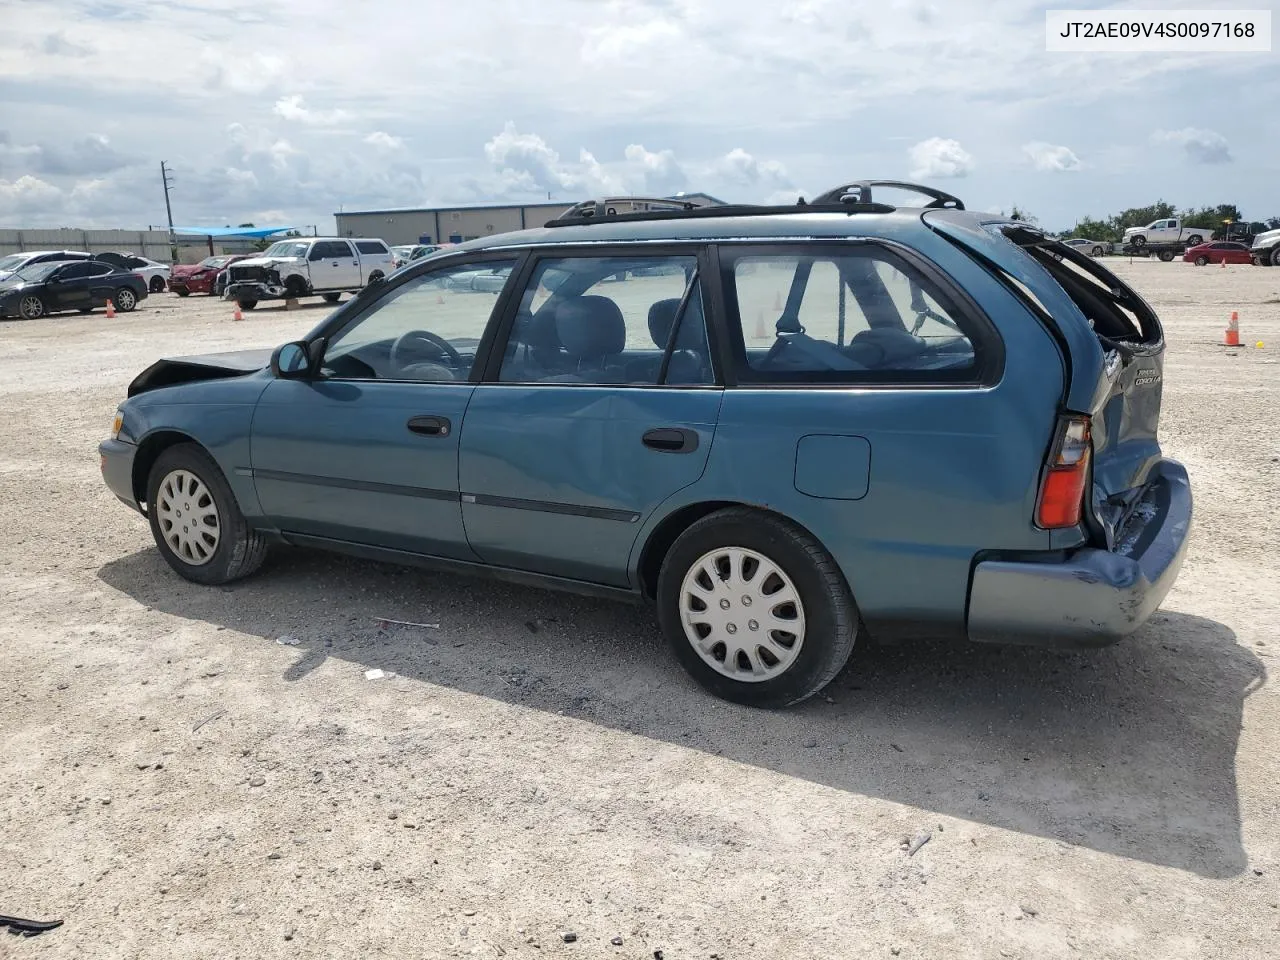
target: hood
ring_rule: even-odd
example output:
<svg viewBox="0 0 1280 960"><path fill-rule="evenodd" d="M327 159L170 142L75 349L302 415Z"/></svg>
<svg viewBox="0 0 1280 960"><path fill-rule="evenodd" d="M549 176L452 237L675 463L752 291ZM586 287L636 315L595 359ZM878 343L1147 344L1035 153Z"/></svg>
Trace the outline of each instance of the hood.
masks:
<svg viewBox="0 0 1280 960"><path fill-rule="evenodd" d="M193 265L187 264L182 265L175 265L171 270L170 275L176 278L189 277L206 272L214 272L219 268L211 267L207 267L197 264Z"/></svg>
<svg viewBox="0 0 1280 960"><path fill-rule="evenodd" d="M269 365L273 349L261 349L223 352L161 359L149 366L130 383L127 393L129 397L151 390L183 383L248 375L264 369Z"/></svg>
<svg viewBox="0 0 1280 960"><path fill-rule="evenodd" d="M1132 227L1125 229L1124 234L1127 237L1137 233L1143 232L1148 228L1144 227Z"/></svg>
<svg viewBox="0 0 1280 960"><path fill-rule="evenodd" d="M0 275L0 294L7 293L22 289L29 283L25 280L11 273Z"/></svg>
<svg viewBox="0 0 1280 960"><path fill-rule="evenodd" d="M1280 229L1276 229L1256 234L1253 238L1252 246L1259 246L1280 240Z"/></svg>

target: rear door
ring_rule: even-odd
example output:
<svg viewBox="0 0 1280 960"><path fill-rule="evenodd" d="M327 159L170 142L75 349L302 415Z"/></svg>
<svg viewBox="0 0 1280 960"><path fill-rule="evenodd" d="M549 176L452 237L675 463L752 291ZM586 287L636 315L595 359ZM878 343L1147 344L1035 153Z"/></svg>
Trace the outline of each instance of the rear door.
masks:
<svg viewBox="0 0 1280 960"><path fill-rule="evenodd" d="M463 517L471 549L487 563L584 581L628 587L628 559L639 529L661 503L702 476L712 444L723 393L713 369L703 307L702 254L688 247L664 252L543 256L530 262L519 282L521 292L499 334L490 364L467 409L461 436L460 475Z"/></svg>
<svg viewBox="0 0 1280 960"><path fill-rule="evenodd" d="M309 256L312 285L316 290L355 289L362 286L359 265L353 248L347 240L328 240L315 243Z"/></svg>

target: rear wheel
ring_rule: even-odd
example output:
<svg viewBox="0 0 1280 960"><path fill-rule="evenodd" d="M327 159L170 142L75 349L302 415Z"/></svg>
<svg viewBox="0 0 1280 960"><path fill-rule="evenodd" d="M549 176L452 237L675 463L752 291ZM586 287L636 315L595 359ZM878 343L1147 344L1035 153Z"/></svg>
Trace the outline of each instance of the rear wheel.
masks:
<svg viewBox="0 0 1280 960"><path fill-rule="evenodd" d="M852 595L833 559L810 534L776 515L741 507L715 512L692 525L675 541L663 562L657 585L658 618L665 637L679 661L700 685L721 698L751 706L784 707L807 699L828 684L846 663L854 645L858 621Z"/></svg>
<svg viewBox="0 0 1280 960"><path fill-rule="evenodd" d="M1163 262L1171 262L1174 258L1174 252L1165 249L1158 254L1159 259Z"/></svg>
<svg viewBox="0 0 1280 960"><path fill-rule="evenodd" d="M252 310L257 306L258 302L257 300L238 300L237 303L242 310Z"/></svg>
<svg viewBox="0 0 1280 960"><path fill-rule="evenodd" d="M116 290L114 298L115 307L122 312L131 312L137 305L138 299L136 294L131 288L125 287L121 287Z"/></svg>
<svg viewBox="0 0 1280 960"><path fill-rule="evenodd" d="M1271 252L1270 263L1274 266L1280 266L1280 245L1277 245Z"/></svg>
<svg viewBox="0 0 1280 960"><path fill-rule="evenodd" d="M147 485L147 511L154 539L166 562L184 578L201 584L221 584L247 576L259 568L266 556L267 544L263 537L249 528L219 467L204 449L193 443L183 443L164 450L151 468Z"/></svg>
<svg viewBox="0 0 1280 960"><path fill-rule="evenodd" d="M326 293L322 296L324 300L329 303L337 303L341 297L341 292L333 292L331 293Z"/></svg>
<svg viewBox="0 0 1280 960"><path fill-rule="evenodd" d="M19 314L23 319L30 320L38 319L46 314L46 308L40 296L30 295L21 298L19 305Z"/></svg>
<svg viewBox="0 0 1280 960"><path fill-rule="evenodd" d="M1197 266L1203 266L1207 265L1209 261L1207 256L1200 255L1194 261Z"/></svg>
<svg viewBox="0 0 1280 960"><path fill-rule="evenodd" d="M161 276L154 276L149 283L149 291L152 293L159 293L164 291L166 286L166 281Z"/></svg>
<svg viewBox="0 0 1280 960"><path fill-rule="evenodd" d="M378 270L373 270L370 275L368 281L371 284L384 279L384 275L382 271Z"/></svg>

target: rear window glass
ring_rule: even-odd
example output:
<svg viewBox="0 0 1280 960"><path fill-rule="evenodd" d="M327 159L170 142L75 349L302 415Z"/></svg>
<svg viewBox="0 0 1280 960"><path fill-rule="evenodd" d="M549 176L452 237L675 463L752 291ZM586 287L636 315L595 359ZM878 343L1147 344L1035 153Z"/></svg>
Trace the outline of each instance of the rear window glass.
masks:
<svg viewBox="0 0 1280 960"><path fill-rule="evenodd" d="M357 241L356 246L360 253L369 254L385 254L388 252L386 247L381 243L377 241Z"/></svg>
<svg viewBox="0 0 1280 960"><path fill-rule="evenodd" d="M1019 246L1049 272L1084 315L1096 333L1105 339L1137 343L1157 342L1162 335L1157 316L1135 291L1102 265L1068 246L1034 231L1019 227L1009 227L1003 231L1006 237Z"/></svg>

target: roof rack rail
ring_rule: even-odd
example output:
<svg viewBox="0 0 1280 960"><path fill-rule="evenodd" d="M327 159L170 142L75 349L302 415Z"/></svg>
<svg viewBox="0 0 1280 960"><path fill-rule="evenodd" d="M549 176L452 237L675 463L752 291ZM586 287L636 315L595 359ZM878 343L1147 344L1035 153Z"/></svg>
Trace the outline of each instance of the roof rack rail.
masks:
<svg viewBox="0 0 1280 960"><path fill-rule="evenodd" d="M577 221L593 218L607 216L611 217L629 213L641 213L655 211L684 211L697 209L700 205L690 200L667 197L619 196L588 199L574 204L552 221L567 220Z"/></svg>
<svg viewBox="0 0 1280 960"><path fill-rule="evenodd" d="M660 198L673 209L644 209L631 212L618 212L617 205L607 201L584 201L573 206L557 217L543 224L548 228L608 222L612 223L680 219L694 219L778 215L794 215L800 213L842 213L848 215L863 213L892 213L896 208L887 204L849 202L819 205L806 202L802 196L796 204L780 205L727 204L719 205L702 205ZM658 203L655 198L618 198L618 202Z"/></svg>
<svg viewBox="0 0 1280 960"><path fill-rule="evenodd" d="M812 205L846 204L851 203L872 204L872 188L877 187L887 187L905 190L932 198L930 203L925 206L929 208L947 208L959 210L965 210L963 202L954 196L930 187L903 181L883 180L860 180L840 185L820 195L811 201Z"/></svg>

